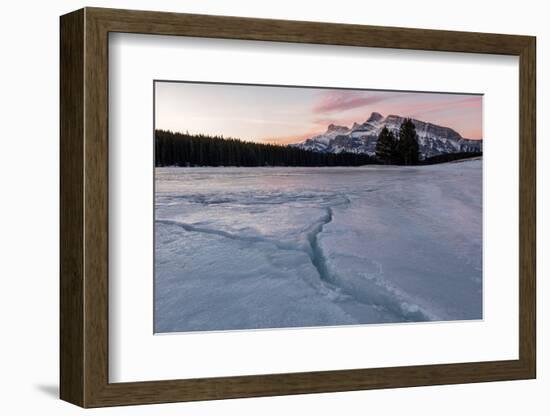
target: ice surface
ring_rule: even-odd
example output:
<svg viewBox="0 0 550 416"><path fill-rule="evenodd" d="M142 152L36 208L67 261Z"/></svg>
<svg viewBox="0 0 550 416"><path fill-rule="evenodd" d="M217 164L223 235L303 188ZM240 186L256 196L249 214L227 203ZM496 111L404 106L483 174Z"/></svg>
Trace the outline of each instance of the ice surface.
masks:
<svg viewBox="0 0 550 416"><path fill-rule="evenodd" d="M372 166L355 168L156 168L155 275L155 332L272 328L424 321L480 319L482 315L482 160L417 167Z"/></svg>

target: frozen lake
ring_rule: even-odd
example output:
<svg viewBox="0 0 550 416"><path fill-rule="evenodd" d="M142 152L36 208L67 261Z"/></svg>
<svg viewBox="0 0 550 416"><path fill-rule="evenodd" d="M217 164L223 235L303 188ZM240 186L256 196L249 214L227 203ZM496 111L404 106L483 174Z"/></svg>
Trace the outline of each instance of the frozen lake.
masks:
<svg viewBox="0 0 550 416"><path fill-rule="evenodd" d="M471 161L416 167L371 166L355 168L156 168L155 255L155 332L173 332L347 325L448 320L482 319L482 160Z"/></svg>

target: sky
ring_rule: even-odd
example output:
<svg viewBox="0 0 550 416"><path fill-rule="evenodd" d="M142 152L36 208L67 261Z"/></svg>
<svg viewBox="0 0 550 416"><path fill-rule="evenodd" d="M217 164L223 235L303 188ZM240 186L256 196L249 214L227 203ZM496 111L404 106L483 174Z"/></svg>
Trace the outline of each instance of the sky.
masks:
<svg viewBox="0 0 550 416"><path fill-rule="evenodd" d="M234 84L193 83L157 81L155 85L155 128L196 134L219 135L253 141L285 144L299 142L326 131L329 124L335 124L349 127L355 122L364 123L373 111L385 116L392 114L409 117L454 129L465 138L482 140L482 95L477 95L390 91L267 86Z"/></svg>

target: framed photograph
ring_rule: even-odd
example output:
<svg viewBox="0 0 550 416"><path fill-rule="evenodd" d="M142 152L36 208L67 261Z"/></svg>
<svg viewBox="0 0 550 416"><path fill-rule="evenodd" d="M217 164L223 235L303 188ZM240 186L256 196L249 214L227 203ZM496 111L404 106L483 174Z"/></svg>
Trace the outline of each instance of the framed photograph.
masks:
<svg viewBox="0 0 550 416"><path fill-rule="evenodd" d="M536 377L535 280L535 37L90 8L61 16L61 365L60 398L83 407L93 407L525 379Z"/></svg>

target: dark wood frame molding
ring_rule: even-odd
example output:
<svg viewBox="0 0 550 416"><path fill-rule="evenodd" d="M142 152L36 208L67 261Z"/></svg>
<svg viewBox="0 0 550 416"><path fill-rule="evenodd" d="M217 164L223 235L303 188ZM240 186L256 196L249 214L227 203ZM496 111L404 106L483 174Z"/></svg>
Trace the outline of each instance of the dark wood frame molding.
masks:
<svg viewBox="0 0 550 416"><path fill-rule="evenodd" d="M62 399L83 407L91 407L325 392L523 379L536 378L536 290L535 286L536 214L535 140L536 116L536 38L528 36L459 32L245 18L92 8L85 8L60 17L60 58L61 73L60 108L61 113L60 218L60 395ZM108 36L109 32L116 32L356 46L511 55L519 56L520 74L520 100L518 109L520 117L520 203L519 332L519 360L280 374L125 383L108 383L108 69Z"/></svg>

